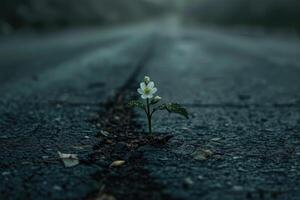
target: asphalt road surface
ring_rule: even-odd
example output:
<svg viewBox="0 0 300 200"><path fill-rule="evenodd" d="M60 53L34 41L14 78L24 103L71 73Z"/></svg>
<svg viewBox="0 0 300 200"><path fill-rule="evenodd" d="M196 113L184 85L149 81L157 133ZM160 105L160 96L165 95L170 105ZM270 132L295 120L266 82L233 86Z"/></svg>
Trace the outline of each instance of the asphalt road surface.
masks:
<svg viewBox="0 0 300 200"><path fill-rule="evenodd" d="M238 31L199 27L183 26L177 19L170 19L105 29L89 28L44 34L20 34L0 38L0 147L0 199L96 199L94 194L103 190L102 182L92 176L96 174L108 174L110 162L104 158L91 163L83 162L72 168L65 168L58 158L57 151L79 154L80 160L86 160L94 151L99 139L96 134L104 128L105 118L108 114L107 105L113 106L118 95L127 96L130 90L134 95L144 75L150 75L157 85L159 95L167 102L171 101L181 103L187 108L190 114L190 119L186 120L179 116L163 113L154 116L154 130L162 135L171 133L174 137L165 145L160 148L145 144L138 149L145 162L142 167L153 183L159 185L151 192L158 194L165 194L155 198L180 199L230 200L239 199L300 199L300 46L299 39L294 36L275 36L271 34L260 34L254 31ZM137 191L131 189L134 184L129 182L122 186L124 190L121 194L111 189L109 195L97 199L132 199ZM134 110L135 114L130 122L142 133L146 129L146 120L141 112ZM143 191L149 189L149 181L144 186L142 180L139 184ZM103 120L98 123L91 120L98 117ZM118 169L113 171L115 177L119 173Z"/></svg>

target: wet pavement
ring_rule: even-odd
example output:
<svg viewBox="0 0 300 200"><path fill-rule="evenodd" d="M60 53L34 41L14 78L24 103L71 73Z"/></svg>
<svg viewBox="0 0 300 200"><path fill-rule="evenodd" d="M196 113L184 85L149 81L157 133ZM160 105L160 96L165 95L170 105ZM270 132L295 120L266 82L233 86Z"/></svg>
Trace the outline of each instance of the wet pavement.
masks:
<svg viewBox="0 0 300 200"><path fill-rule="evenodd" d="M86 159L94 150L93 146L99 141L96 136L102 125L92 122L97 115L106 114L104 105L122 91L127 86L135 92L133 80L137 86L144 75L149 75L157 83L158 93L166 102L173 101L183 104L190 113L190 119L186 120L179 116L166 114L154 116L154 130L163 134L171 133L175 136L164 147L143 146L138 149L146 161L143 167L161 188L157 193L168 193L168 198L185 199L296 199L300 196L299 189L299 174L300 86L299 82L300 70L300 47L298 38L286 39L276 36L249 34L245 35L238 32L209 28L184 28L174 20L167 20L162 22L103 30L72 31L38 38L34 37L21 40L18 36L0 44L1 63L0 142L2 149L0 156L0 199L83 199L101 188L101 184L90 176L96 173L106 173L107 164L81 164L73 168L65 168L57 158L57 151L68 153L77 153L82 160ZM145 125L145 119L141 112L137 111L137 115L131 120L136 124ZM132 193L129 184L126 192ZM26 41L23 46L19 41Z"/></svg>

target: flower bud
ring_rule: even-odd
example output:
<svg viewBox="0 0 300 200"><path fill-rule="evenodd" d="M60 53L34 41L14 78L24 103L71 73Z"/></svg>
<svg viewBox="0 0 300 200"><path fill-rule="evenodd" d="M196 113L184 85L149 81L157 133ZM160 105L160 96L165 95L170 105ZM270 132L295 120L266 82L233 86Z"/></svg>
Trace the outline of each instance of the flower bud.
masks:
<svg viewBox="0 0 300 200"><path fill-rule="evenodd" d="M151 104L155 104L159 102L162 98L160 96L156 96L152 99Z"/></svg>
<svg viewBox="0 0 300 200"><path fill-rule="evenodd" d="M156 96L155 95L154 100L159 101L162 99L160 96Z"/></svg>
<svg viewBox="0 0 300 200"><path fill-rule="evenodd" d="M150 81L150 77L149 76L146 76L144 77L144 81L147 85Z"/></svg>

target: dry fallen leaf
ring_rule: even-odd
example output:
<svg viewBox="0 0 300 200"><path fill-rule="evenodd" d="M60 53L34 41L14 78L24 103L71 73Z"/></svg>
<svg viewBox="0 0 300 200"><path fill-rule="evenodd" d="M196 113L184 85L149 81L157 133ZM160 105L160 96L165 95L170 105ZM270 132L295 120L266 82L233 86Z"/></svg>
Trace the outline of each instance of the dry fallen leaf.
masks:
<svg viewBox="0 0 300 200"><path fill-rule="evenodd" d="M58 154L63 163L65 167L73 167L79 164L79 160L77 156L77 154L70 154L62 153L58 151Z"/></svg>
<svg viewBox="0 0 300 200"><path fill-rule="evenodd" d="M212 156L213 154L214 153L210 150L206 149L199 149L197 150L191 154L195 160L205 160Z"/></svg>
<svg viewBox="0 0 300 200"><path fill-rule="evenodd" d="M113 162L112 162L109 167L119 167L123 165L124 163L125 165L125 161L123 160L117 160Z"/></svg>

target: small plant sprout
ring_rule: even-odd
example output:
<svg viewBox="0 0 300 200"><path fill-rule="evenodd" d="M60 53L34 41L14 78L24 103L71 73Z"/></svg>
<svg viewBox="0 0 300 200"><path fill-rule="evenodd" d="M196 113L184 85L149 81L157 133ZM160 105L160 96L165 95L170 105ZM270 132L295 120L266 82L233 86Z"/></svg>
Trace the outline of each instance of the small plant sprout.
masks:
<svg viewBox="0 0 300 200"><path fill-rule="evenodd" d="M152 134L152 118L153 114L157 111L164 110L168 111L170 113L176 113L181 115L188 119L188 113L185 108L183 108L180 104L176 103L160 103L160 102L162 98L159 96L154 96L154 95L157 91L157 89L153 81L151 81L150 77L146 76L145 75L143 82L140 83L140 88L137 89L137 91L141 96L141 100L134 100L130 101L128 105L131 107L135 107L140 108L144 110L147 116L149 134Z"/></svg>

